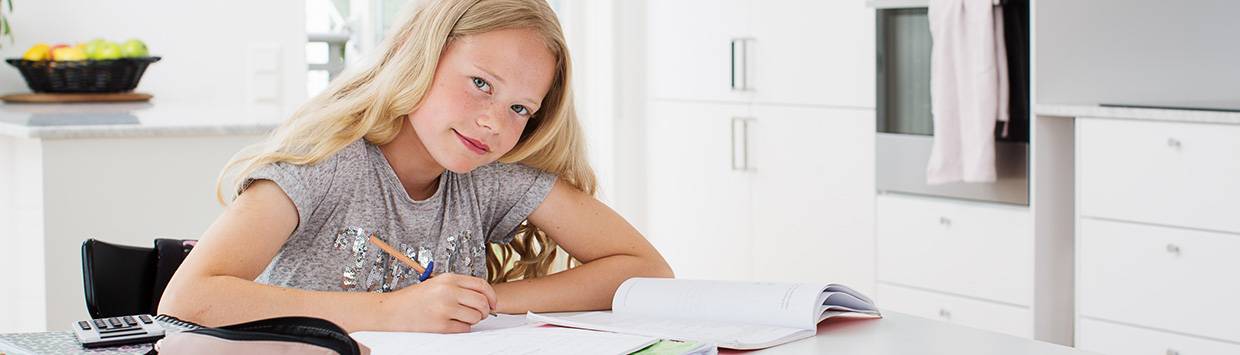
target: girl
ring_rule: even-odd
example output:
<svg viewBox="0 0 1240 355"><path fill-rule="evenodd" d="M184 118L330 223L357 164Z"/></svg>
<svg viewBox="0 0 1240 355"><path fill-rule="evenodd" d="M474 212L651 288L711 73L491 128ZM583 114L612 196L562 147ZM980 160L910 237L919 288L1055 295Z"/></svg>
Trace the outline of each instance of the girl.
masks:
<svg viewBox="0 0 1240 355"><path fill-rule="evenodd" d="M307 315L330 320L349 330L464 332L492 312L561 311L606 309L619 283L633 276L671 277L671 270L656 250L621 217L592 197L596 181L585 159L583 143L571 100L571 62L557 18L544 0L434 0L414 6L371 64L334 82L324 93L313 98L263 142L231 161L225 171L239 166L236 199L211 226L171 280L158 311L206 325L221 325L285 315ZM420 283L415 272L368 241L372 235L440 273ZM559 245L582 265L548 276Z"/></svg>

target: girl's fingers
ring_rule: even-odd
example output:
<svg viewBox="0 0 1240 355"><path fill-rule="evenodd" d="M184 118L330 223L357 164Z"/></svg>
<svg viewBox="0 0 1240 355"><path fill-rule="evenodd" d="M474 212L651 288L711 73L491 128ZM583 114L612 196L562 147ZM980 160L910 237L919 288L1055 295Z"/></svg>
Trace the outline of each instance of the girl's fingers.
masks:
<svg viewBox="0 0 1240 355"><path fill-rule="evenodd" d="M493 309L497 303L497 297L492 286L484 280L479 278L468 276L458 276L455 281L460 287L472 290L485 296L489 307Z"/></svg>
<svg viewBox="0 0 1240 355"><path fill-rule="evenodd" d="M451 314L451 320L459 321L470 325L478 323L482 319L485 314L476 309L467 306L457 305Z"/></svg>
<svg viewBox="0 0 1240 355"><path fill-rule="evenodd" d="M482 319L484 319L491 313L492 309L489 304L487 299L484 295L480 294L475 291L463 288L457 296L460 305L476 310L482 315Z"/></svg>

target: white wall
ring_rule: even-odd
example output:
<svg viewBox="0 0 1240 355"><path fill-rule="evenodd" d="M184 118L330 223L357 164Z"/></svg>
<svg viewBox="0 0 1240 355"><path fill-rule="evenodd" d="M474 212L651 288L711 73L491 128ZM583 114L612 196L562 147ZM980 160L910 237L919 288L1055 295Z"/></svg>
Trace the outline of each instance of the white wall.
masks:
<svg viewBox="0 0 1240 355"><path fill-rule="evenodd" d="M20 57L26 49L38 42L71 44L99 37L115 41L138 38L146 42L153 55L161 56L162 60L150 66L136 91L154 94L157 102L177 101L215 107L237 107L258 117L285 116L305 99L305 3L301 0L244 1L240 0L196 1L122 0L95 1L87 0L14 0L14 12L10 14L15 43L5 39L0 54L4 58ZM18 71L6 63L0 71L0 93L30 92ZM259 53L266 47L278 51L272 56ZM256 96L272 96L258 103L249 98ZM258 74L268 64L271 71Z"/></svg>
<svg viewBox="0 0 1240 355"><path fill-rule="evenodd" d="M1039 103L1173 103L1179 101L1235 101L1240 90L1240 46L1235 45L1236 34L1240 34L1240 21L1235 20L1240 3L1232 0L1188 0L1176 1L1154 0L1039 0L1034 2L1036 14L1036 89Z"/></svg>

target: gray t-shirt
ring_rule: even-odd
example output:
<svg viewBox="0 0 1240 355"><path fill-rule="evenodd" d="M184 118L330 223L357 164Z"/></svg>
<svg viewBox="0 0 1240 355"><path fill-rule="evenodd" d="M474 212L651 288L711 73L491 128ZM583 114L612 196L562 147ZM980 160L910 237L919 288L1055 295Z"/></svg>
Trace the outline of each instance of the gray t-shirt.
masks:
<svg viewBox="0 0 1240 355"><path fill-rule="evenodd" d="M293 233L257 280L262 283L309 290L334 291L390 291L418 283L415 271L366 240L372 234L425 266L434 260L434 273L449 272L486 278L486 243L508 243L512 238L517 228L548 194L556 178L553 174L518 164L491 163L463 175L445 171L433 196L425 200L413 200L406 192L379 148L360 139L315 165L272 164L258 169L247 178L241 190L255 180L264 179L273 181L290 197L299 215L299 223Z"/></svg>

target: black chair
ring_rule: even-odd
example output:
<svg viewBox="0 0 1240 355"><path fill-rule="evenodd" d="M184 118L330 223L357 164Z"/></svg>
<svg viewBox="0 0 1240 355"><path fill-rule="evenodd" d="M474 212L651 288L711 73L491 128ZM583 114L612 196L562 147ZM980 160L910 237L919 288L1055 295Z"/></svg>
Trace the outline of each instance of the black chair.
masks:
<svg viewBox="0 0 1240 355"><path fill-rule="evenodd" d="M152 248L118 245L104 242L91 238L82 243L82 265L86 306L92 318L101 318L140 314L156 314L159 301L169 281L196 241L175 239L156 239Z"/></svg>

